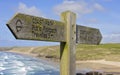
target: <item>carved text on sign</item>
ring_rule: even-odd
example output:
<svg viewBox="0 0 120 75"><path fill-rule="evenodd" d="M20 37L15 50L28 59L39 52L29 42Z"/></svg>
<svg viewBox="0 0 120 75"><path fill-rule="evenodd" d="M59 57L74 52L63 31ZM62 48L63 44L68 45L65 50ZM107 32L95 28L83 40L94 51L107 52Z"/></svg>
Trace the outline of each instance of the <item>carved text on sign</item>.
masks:
<svg viewBox="0 0 120 75"><path fill-rule="evenodd" d="M16 30L17 32L21 31L22 27L22 23L20 19L19 18L16 22Z"/></svg>
<svg viewBox="0 0 120 75"><path fill-rule="evenodd" d="M32 25L32 31L33 37L35 37L48 38L48 39L51 38L55 38L55 37L57 30L49 27L38 25Z"/></svg>
<svg viewBox="0 0 120 75"><path fill-rule="evenodd" d="M82 26L78 25L80 26L77 26L77 33L76 38L77 36L76 40L77 38L77 43L90 44L99 44L101 40L102 37L100 32L99 29L93 28Z"/></svg>
<svg viewBox="0 0 120 75"><path fill-rule="evenodd" d="M62 22L50 19L48 19L40 17L33 16L19 13L15 15L7 24L7 25L12 32L13 34L17 39L32 40L48 41L61 42L66 42L66 33L67 27L66 29L66 24ZM99 29L87 27L86 26L76 25L76 31L74 31L74 35L76 32L76 40L77 38L76 42L78 43L85 44L99 44L102 38L102 36L99 30ZM73 24L72 27L74 27ZM72 38L73 40L73 37Z"/></svg>
<svg viewBox="0 0 120 75"><path fill-rule="evenodd" d="M93 41L91 40L96 41L98 40L98 36L97 35L96 36L97 32L94 32L94 35L92 31L90 31L80 30L80 34L82 34L78 36L83 40L88 41ZM95 36L97 37L92 37Z"/></svg>
<svg viewBox="0 0 120 75"><path fill-rule="evenodd" d="M54 23L56 22L49 20L44 20L40 18L34 17L32 19L32 33L33 37L37 38L38 37L49 39L57 38L56 37L57 33L57 29L55 28L54 27ZM51 26L52 26L52 27L51 28Z"/></svg>

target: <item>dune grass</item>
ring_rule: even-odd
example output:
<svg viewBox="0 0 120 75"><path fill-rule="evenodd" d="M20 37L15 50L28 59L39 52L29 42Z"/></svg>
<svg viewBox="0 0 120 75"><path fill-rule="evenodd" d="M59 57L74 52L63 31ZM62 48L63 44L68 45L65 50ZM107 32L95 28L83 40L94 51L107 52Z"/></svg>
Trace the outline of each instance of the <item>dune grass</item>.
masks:
<svg viewBox="0 0 120 75"><path fill-rule="evenodd" d="M100 45L77 45L76 59L79 60L97 60L104 59L114 61L120 61L119 57L120 59L120 44L102 44Z"/></svg>
<svg viewBox="0 0 120 75"><path fill-rule="evenodd" d="M104 44L96 45L92 45L78 44L80 45L76 45L76 60L99 60L103 59L113 61L120 61L120 44ZM50 57L56 60L58 60L60 56L60 47L58 46L48 46L44 47L21 47L23 48L19 47L14 47L10 50L12 51L25 52L23 53L27 52L26 53L28 52L32 54L36 54L36 56L41 57Z"/></svg>

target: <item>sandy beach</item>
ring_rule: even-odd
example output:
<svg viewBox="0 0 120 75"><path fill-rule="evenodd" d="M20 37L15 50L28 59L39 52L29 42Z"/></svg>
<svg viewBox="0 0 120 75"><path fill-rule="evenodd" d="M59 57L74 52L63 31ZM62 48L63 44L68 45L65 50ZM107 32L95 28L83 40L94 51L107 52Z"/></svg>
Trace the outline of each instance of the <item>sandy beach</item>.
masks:
<svg viewBox="0 0 120 75"><path fill-rule="evenodd" d="M103 60L88 60L86 61L76 61L76 69L79 71L96 71L110 73L119 73L120 75L120 62L109 61ZM36 54L32 54L31 52L26 52L22 53L24 52L14 51L9 51L7 52L12 52L16 53L23 54L34 57L42 59L44 59L44 60L56 63L58 66L60 62L59 61L59 60L52 59L52 58L38 57L37 56Z"/></svg>

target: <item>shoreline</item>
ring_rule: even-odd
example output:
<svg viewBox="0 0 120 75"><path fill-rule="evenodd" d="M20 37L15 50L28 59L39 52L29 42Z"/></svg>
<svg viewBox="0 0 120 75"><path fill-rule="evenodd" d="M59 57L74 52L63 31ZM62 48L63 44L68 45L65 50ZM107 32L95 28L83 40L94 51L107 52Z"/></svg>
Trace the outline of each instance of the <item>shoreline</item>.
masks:
<svg viewBox="0 0 120 75"><path fill-rule="evenodd" d="M59 65L59 62L52 60L51 59L53 58L49 59L51 58L39 57L37 56L39 55L35 54L26 52L22 53L24 52L14 51L3 51L6 52L10 52L20 54L32 57L39 59L41 59L47 61L51 63L54 63L55 65Z"/></svg>
<svg viewBox="0 0 120 75"><path fill-rule="evenodd" d="M82 72L82 70L87 71L85 70L90 71L96 71L109 72L107 73L111 72L115 72L114 73L120 72L120 62L116 62L103 60L89 60L85 61L76 61L76 68L77 70L81 70ZM4 52L9 52L21 54L34 57L40 59L53 63L56 65L59 65L61 63L57 60L56 62L56 60L52 58L38 57L37 54L33 54L28 52L24 52L23 54L23 52L13 51L6 51Z"/></svg>

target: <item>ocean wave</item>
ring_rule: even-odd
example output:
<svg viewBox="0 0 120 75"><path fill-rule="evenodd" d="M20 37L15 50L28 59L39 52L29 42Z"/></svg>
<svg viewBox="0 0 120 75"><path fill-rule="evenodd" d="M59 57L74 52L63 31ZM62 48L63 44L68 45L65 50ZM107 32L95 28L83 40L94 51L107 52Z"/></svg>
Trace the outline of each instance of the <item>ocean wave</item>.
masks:
<svg viewBox="0 0 120 75"><path fill-rule="evenodd" d="M47 63L49 62L45 62L45 61L30 57L26 56L13 53L5 52L0 52L0 75L57 75L55 74L59 75L59 69L49 64Z"/></svg>

